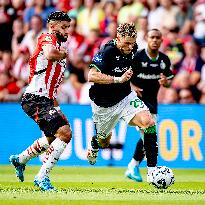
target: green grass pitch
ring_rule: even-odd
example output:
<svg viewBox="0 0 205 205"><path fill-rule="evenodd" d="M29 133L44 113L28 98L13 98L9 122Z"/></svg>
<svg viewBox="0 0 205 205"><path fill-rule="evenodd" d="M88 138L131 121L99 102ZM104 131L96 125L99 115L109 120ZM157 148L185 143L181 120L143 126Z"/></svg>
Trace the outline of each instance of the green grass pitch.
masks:
<svg viewBox="0 0 205 205"><path fill-rule="evenodd" d="M205 205L205 170L184 170L174 169L176 183L166 190L158 190L145 182L139 183L134 182L124 177L125 168L107 167L109 168L91 167L63 167L59 166L54 168L50 177L53 184L59 191L56 193L47 193L39 191L39 189L33 186L33 180L35 175L38 171L39 167L35 166L27 166L25 173L25 183L18 182L15 176L13 166L0 166L0 205L6 205L10 204L39 205L45 204L52 205L73 204L77 205L86 204L92 205L99 204L107 205L136 204L142 205L153 204L161 205L162 204L178 204L183 205L190 204ZM146 180L146 168L141 170L144 180Z"/></svg>

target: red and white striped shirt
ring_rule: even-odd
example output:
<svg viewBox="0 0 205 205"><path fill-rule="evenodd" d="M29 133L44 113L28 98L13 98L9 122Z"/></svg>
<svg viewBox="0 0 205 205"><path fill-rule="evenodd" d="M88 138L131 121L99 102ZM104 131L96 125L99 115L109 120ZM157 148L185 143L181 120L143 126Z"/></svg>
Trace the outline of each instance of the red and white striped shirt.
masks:
<svg viewBox="0 0 205 205"><path fill-rule="evenodd" d="M66 59L55 61L48 60L44 55L42 47L46 45L47 44L53 45L56 49L60 49L60 45L54 35L46 33L39 36L36 48L32 56L31 56L29 64L30 64L30 69L29 84L27 88L26 89L25 93L36 94L34 95L44 96L50 99L55 99L57 94L57 90L64 76L64 72L66 68Z"/></svg>

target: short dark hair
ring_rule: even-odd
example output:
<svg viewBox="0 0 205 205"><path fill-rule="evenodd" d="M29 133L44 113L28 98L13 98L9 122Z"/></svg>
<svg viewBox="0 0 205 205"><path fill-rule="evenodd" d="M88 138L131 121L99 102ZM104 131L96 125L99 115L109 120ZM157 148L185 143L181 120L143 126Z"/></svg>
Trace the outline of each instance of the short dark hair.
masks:
<svg viewBox="0 0 205 205"><path fill-rule="evenodd" d="M117 29L117 34L118 34L123 37L129 37L136 38L137 36L137 32L135 26L135 24L133 23L123 23L119 25Z"/></svg>
<svg viewBox="0 0 205 205"><path fill-rule="evenodd" d="M159 32L162 38L162 34L160 30L156 28L153 28L147 31L147 37L149 33L153 31Z"/></svg>
<svg viewBox="0 0 205 205"><path fill-rule="evenodd" d="M56 12L52 12L48 17L47 22L48 23L51 21L65 21L70 22L71 20L71 19L68 15L67 13L60 11L54 11Z"/></svg>

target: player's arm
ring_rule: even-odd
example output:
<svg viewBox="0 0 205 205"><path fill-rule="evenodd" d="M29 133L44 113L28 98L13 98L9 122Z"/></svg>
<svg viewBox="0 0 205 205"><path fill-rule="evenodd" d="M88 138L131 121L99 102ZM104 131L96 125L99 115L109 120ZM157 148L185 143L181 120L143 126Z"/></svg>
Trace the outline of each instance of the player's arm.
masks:
<svg viewBox="0 0 205 205"><path fill-rule="evenodd" d="M67 58L67 54L68 55L66 51L66 50L63 49L59 50L55 48L52 44L47 44L42 47L43 49L44 54L47 59L50 60L54 61L63 59Z"/></svg>
<svg viewBox="0 0 205 205"><path fill-rule="evenodd" d="M123 83L129 80L131 77L133 73L132 70L128 70L120 77L111 76L106 74L102 73L94 67L91 67L91 68L88 74L88 81L91 82L101 84L106 84L119 83Z"/></svg>

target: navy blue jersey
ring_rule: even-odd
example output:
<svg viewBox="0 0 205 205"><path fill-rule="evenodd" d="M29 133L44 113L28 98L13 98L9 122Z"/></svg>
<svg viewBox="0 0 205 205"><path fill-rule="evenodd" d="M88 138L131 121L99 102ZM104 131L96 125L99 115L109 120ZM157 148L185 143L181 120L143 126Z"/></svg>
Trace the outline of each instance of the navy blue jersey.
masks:
<svg viewBox="0 0 205 205"><path fill-rule="evenodd" d="M169 58L164 54L160 52L159 53L156 59L151 59L151 58L148 54L146 49L144 49L137 52L136 53L134 59L134 64L136 68L134 69L134 73L132 77L131 82L135 85L143 89L142 94L142 99L146 105L147 105L150 110L151 113L156 114L157 112L157 96L160 86L158 81L160 78L160 73L163 73L168 79L172 79L174 76L171 70L171 64Z"/></svg>
<svg viewBox="0 0 205 205"><path fill-rule="evenodd" d="M121 77L128 69L133 68L134 51L127 55L123 55L121 51L117 48L115 44L115 40L112 40L103 46L100 50L94 57L90 65L90 68L94 67L100 72L109 75L119 77ZM101 84L94 83L91 87L89 91L89 95L92 101L94 101L98 106L105 107L109 107L115 105L131 93L130 81L128 81L123 83Z"/></svg>

